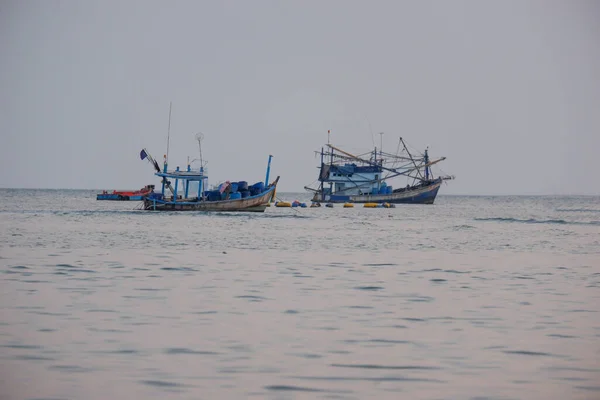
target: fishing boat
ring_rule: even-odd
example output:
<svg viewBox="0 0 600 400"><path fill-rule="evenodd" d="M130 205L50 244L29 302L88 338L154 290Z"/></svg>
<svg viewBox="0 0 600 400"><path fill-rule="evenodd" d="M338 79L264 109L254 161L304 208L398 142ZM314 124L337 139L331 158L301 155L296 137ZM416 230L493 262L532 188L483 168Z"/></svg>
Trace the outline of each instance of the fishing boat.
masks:
<svg viewBox="0 0 600 400"><path fill-rule="evenodd" d="M192 170L189 161L186 170L182 170L178 167L174 170L169 171L166 155L162 171L158 166L158 164L145 149L141 149L140 156L142 160L147 159L153 164L156 171L155 175L161 178L161 191L148 194L143 199L143 209L155 211L231 211L264 212L266 208L275 198L277 184L279 180L279 176L270 184L269 178L272 155L269 155L265 181L261 181L249 186L247 181L226 181L219 185L217 190L204 190L208 185L208 177L202 161L198 170Z"/></svg>
<svg viewBox="0 0 600 400"><path fill-rule="evenodd" d="M396 154L386 153L376 147L372 151L356 156L329 143L316 154L320 154L321 159L319 177L313 184L318 181L318 188L305 186L306 190L313 193L312 202L345 203L383 203L398 204L402 203L413 204L433 204L442 183L447 180L454 179L454 176L434 176L430 167L446 159L445 156L431 161L427 149L421 154L411 154L404 140L400 138ZM406 178L408 182L407 186L397 187L390 183L395 177L397 182L402 178Z"/></svg>
<svg viewBox="0 0 600 400"><path fill-rule="evenodd" d="M114 190L113 192L104 191L101 193L97 194L97 200L123 201L141 201L147 195L153 192L155 188L155 185L146 185L146 186L136 191L118 191Z"/></svg>

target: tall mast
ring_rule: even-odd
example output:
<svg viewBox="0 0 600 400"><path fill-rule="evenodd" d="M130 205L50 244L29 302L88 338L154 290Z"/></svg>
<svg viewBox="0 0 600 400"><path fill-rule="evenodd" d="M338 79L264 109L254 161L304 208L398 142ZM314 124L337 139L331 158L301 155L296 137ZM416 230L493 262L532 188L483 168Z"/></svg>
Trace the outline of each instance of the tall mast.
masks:
<svg viewBox="0 0 600 400"><path fill-rule="evenodd" d="M320 179L321 183L320 185L321 197L321 201L324 201L324 183L322 179ZM322 146L321 153L321 170L320 172L321 174L324 167L324 153L323 148Z"/></svg>
<svg viewBox="0 0 600 400"><path fill-rule="evenodd" d="M330 186L330 190L329 192L331 197L332 193L332 188L333 184L330 179L329 186ZM333 151L331 148L331 154L330 169L333 162ZM330 145L330 130L328 130L328 145ZM325 197L324 190L323 188L322 195L322 201L325 201Z"/></svg>
<svg viewBox="0 0 600 400"><path fill-rule="evenodd" d="M171 120L172 102L170 102L169 114L168 127L167 149L167 150L165 158L165 162L168 164L169 147L170 139L170 132Z"/></svg>

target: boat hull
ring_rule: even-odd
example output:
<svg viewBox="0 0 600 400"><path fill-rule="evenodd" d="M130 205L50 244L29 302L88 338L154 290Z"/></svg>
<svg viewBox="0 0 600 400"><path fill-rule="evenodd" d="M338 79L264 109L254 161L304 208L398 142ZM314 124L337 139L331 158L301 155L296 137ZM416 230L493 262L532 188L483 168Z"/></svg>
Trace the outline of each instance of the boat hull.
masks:
<svg viewBox="0 0 600 400"><path fill-rule="evenodd" d="M345 203L349 202L358 203L379 203L402 204L433 204L442 183L441 178L426 186L412 188L402 191L398 191L388 194L358 195L340 196L342 195L326 195L324 201L332 203ZM314 201L322 201L316 193Z"/></svg>
<svg viewBox="0 0 600 400"><path fill-rule="evenodd" d="M114 191L111 193L105 191L105 192L97 194L97 200L120 201L143 201L144 197L149 195L153 192L155 185L148 185L140 190L134 191Z"/></svg>
<svg viewBox="0 0 600 400"><path fill-rule="evenodd" d="M212 212L264 212L268 205L275 197L276 182L268 190L258 195L241 199L212 201L168 201L151 197L144 198L144 210L155 211L189 211Z"/></svg>
<svg viewBox="0 0 600 400"><path fill-rule="evenodd" d="M131 196L119 194L97 194L97 200L116 201L142 201L144 197L143 195L135 195Z"/></svg>

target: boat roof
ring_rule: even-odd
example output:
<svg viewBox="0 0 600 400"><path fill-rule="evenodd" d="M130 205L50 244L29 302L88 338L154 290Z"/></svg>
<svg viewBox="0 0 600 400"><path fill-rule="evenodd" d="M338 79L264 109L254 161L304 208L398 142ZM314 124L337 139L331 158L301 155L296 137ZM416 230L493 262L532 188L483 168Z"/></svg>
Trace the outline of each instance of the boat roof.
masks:
<svg viewBox="0 0 600 400"><path fill-rule="evenodd" d="M154 175L165 178L180 179L191 181L199 181L208 177L203 172L195 171L169 171L165 172L158 172Z"/></svg>

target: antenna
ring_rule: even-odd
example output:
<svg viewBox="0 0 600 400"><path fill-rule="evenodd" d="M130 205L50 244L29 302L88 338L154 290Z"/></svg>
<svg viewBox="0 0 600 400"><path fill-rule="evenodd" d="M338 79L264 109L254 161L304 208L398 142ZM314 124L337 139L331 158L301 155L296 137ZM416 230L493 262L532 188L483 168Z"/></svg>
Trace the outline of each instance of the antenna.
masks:
<svg viewBox="0 0 600 400"><path fill-rule="evenodd" d="M330 144L330 130L328 130L328 144Z"/></svg>
<svg viewBox="0 0 600 400"><path fill-rule="evenodd" d="M374 148L375 146L374 138L373 134L370 121L369 120L365 114L365 117L367 121L369 126L369 130L371 135L373 146Z"/></svg>
<svg viewBox="0 0 600 400"><path fill-rule="evenodd" d="M382 152L382 140L384 133L385 132L381 132L379 133L380 137L380 152Z"/></svg>
<svg viewBox="0 0 600 400"><path fill-rule="evenodd" d="M171 117L172 106L172 102L170 102L169 114L168 131L167 146L167 150L165 160L166 163L168 163L169 148L170 136Z"/></svg>
<svg viewBox="0 0 600 400"><path fill-rule="evenodd" d="M198 132L195 136L196 140L198 141L199 151L199 156L201 168L205 167L204 166L203 160L202 156L201 143L204 138L204 134L202 132Z"/></svg>

